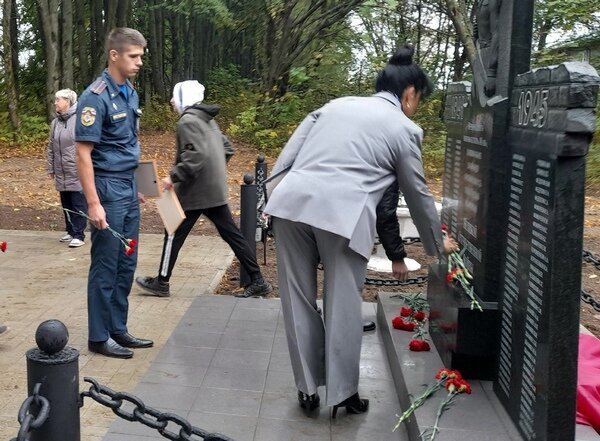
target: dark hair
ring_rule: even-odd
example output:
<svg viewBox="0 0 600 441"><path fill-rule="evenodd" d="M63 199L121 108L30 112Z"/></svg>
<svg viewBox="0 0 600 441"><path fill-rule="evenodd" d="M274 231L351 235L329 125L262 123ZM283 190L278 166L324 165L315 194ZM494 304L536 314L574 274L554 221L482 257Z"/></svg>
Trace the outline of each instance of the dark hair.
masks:
<svg viewBox="0 0 600 441"><path fill-rule="evenodd" d="M128 28L113 28L106 39L105 48L107 54L113 49L119 52L123 51L128 46L140 46L145 48L147 44L146 40L140 32L134 29Z"/></svg>
<svg viewBox="0 0 600 441"><path fill-rule="evenodd" d="M391 57L386 65L378 74L375 83L375 88L376 92L386 91L394 94L400 99L404 91L407 87L414 86L415 90L421 93L422 99L433 93L434 85L425 73L417 64L413 63L414 47L408 44L404 44Z"/></svg>

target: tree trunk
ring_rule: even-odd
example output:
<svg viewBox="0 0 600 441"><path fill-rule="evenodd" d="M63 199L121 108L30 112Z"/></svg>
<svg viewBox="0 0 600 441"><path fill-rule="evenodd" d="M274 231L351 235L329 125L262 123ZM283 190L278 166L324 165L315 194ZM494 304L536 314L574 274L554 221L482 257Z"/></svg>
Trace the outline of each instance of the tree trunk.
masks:
<svg viewBox="0 0 600 441"><path fill-rule="evenodd" d="M38 0L38 4L41 12L42 29L44 36L47 74L46 81L46 98L47 116L49 122L54 114L54 95L59 87L59 61L58 44L59 40L58 35L58 0Z"/></svg>
<svg viewBox="0 0 600 441"><path fill-rule="evenodd" d="M546 47L548 34L552 30L553 26L553 24L550 19L546 19L543 23L539 30L539 38L537 51L543 51Z"/></svg>
<svg viewBox="0 0 600 441"><path fill-rule="evenodd" d="M10 37L12 56L12 64L14 87L16 92L17 98L20 94L19 89L19 49L20 47L18 39L18 34L19 30L17 17L18 17L17 0L12 0L11 12L10 31Z"/></svg>
<svg viewBox="0 0 600 441"><path fill-rule="evenodd" d="M91 5L90 20L90 54L92 77L97 76L102 70L104 66L101 60L105 60L103 43L104 41L103 12L102 0L90 0Z"/></svg>
<svg viewBox="0 0 600 441"><path fill-rule="evenodd" d="M473 28L469 18L466 12L466 4L464 0L445 0L449 16L452 22L460 40L465 49L467 58L471 64L475 58L476 50L473 35Z"/></svg>
<svg viewBox="0 0 600 441"><path fill-rule="evenodd" d="M62 77L61 86L73 89L74 87L73 72L73 7L72 0L62 0L61 17L61 31L60 35L62 39L61 51L62 61Z"/></svg>
<svg viewBox="0 0 600 441"><path fill-rule="evenodd" d="M14 80L14 73L13 58L11 48L11 23L13 0L4 0L3 5L3 14L2 18L3 34L3 49L5 81L8 103L11 128L13 133L13 141L16 141L19 128L19 120L17 111L18 105L18 97Z"/></svg>
<svg viewBox="0 0 600 441"><path fill-rule="evenodd" d="M75 0L75 25L76 27L79 68L79 83L80 89L84 89L91 81L89 70L90 72L90 68L88 58L86 31L84 9L84 0Z"/></svg>
<svg viewBox="0 0 600 441"><path fill-rule="evenodd" d="M128 23L127 17L129 9L130 4L130 0L119 0L118 3L117 13L116 20L116 27L127 27L127 21Z"/></svg>
<svg viewBox="0 0 600 441"><path fill-rule="evenodd" d="M149 55L151 68L152 88L152 94L164 94L164 90L162 66L162 61L161 57L162 51L162 46L163 42L159 41L160 29L160 24L156 22L159 20L160 15L154 7L156 4L156 0L149 0L147 3L150 8L148 20L149 26L149 33L148 37L149 43Z"/></svg>

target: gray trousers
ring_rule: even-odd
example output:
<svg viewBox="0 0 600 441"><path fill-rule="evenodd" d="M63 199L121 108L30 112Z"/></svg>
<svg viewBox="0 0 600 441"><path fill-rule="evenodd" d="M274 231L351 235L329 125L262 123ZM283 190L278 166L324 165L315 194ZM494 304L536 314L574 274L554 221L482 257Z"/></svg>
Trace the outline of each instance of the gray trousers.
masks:
<svg viewBox="0 0 600 441"><path fill-rule="evenodd" d="M367 259L348 248L348 239L303 223L277 218L273 220L277 252L278 281L287 338L293 372L298 390L311 395L317 392L317 386L326 385L326 405L335 405L358 391L360 358L363 329L361 296L367 269ZM323 319L317 311L317 267L320 261L324 267Z"/></svg>

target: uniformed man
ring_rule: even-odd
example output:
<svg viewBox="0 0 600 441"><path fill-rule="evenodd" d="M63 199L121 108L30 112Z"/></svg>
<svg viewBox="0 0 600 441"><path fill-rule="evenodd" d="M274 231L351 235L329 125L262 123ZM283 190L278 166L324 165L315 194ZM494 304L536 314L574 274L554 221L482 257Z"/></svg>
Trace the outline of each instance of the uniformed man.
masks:
<svg viewBox="0 0 600 441"><path fill-rule="evenodd" d="M137 262L137 253L132 253L107 227L121 234L127 239L137 240L139 227L139 204L134 172L139 160L138 123L140 115L138 95L129 81L140 69L146 41L139 31L128 28L115 28L108 36L106 45L108 68L82 93L77 113L76 134L77 164L83 190L87 201L91 226L91 262L88 280L88 317L89 329L88 350L110 357L129 358L134 355L130 348L152 347L153 341L133 337L127 330L128 299Z"/></svg>

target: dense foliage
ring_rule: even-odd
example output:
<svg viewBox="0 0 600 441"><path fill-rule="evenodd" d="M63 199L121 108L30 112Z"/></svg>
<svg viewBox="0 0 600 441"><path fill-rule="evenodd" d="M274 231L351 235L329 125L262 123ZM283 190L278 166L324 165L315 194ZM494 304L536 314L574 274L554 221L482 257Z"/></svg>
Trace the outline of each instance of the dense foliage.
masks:
<svg viewBox="0 0 600 441"><path fill-rule="evenodd" d="M47 137L47 122L52 116L52 99L55 91L65 86L81 92L103 68L106 59L103 46L107 32L117 25L137 28L147 37L148 47L142 71L135 81L145 110L141 126L147 130L171 130L176 120L168 104L173 84L184 79L197 79L207 86L207 101L222 105L219 123L232 137L245 140L275 155L304 116L333 98L349 94L362 95L372 93L374 75L397 46L406 41L415 44L417 61L430 73L439 90L421 107L417 121L425 130L424 157L429 174L439 174L442 168L445 138L444 125L441 117L445 87L450 81L468 78L468 58L464 37L470 35L468 20L461 23L456 14L463 11L465 20L472 16L473 0L123 0L3 0L3 40L0 67L0 143L27 143ZM557 1L539 0L537 6L534 28L534 47L545 50L538 53L538 61L544 64L579 57L580 52L547 51L549 29L582 33L582 25L589 35L598 35L598 0ZM595 145L590 158L591 170L600 169L600 153Z"/></svg>

